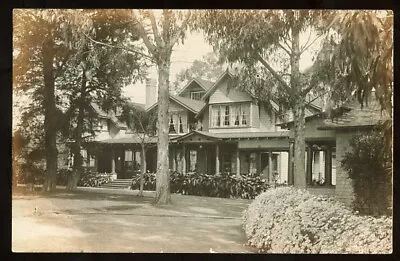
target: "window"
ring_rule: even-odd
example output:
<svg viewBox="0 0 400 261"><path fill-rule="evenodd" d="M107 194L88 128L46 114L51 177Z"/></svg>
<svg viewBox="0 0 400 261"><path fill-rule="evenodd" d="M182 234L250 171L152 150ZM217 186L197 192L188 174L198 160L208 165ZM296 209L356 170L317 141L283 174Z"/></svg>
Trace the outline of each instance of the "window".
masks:
<svg viewBox="0 0 400 261"><path fill-rule="evenodd" d="M183 129L182 118L179 114L179 133L183 133L184 132Z"/></svg>
<svg viewBox="0 0 400 261"><path fill-rule="evenodd" d="M81 150L80 153L82 157L82 165L86 167L87 165L87 151L85 150Z"/></svg>
<svg viewBox="0 0 400 261"><path fill-rule="evenodd" d="M173 119L173 115L170 115L169 131L169 133L176 133L175 124Z"/></svg>
<svg viewBox="0 0 400 261"><path fill-rule="evenodd" d="M197 151L195 150L190 150L189 155L189 171L192 172L196 171L197 159Z"/></svg>
<svg viewBox="0 0 400 261"><path fill-rule="evenodd" d="M204 93L204 91L192 91L194 92L190 92L190 98L193 100L201 100L202 97Z"/></svg>
<svg viewBox="0 0 400 261"><path fill-rule="evenodd" d="M228 172L228 173L232 172L232 155L230 154L224 154L222 158L222 168L223 172Z"/></svg>
<svg viewBox="0 0 400 261"><path fill-rule="evenodd" d="M232 105L211 105L211 127L223 127L227 126L234 127L241 127L248 126L248 122L247 118L249 113L249 104L236 104Z"/></svg>
<svg viewBox="0 0 400 261"><path fill-rule="evenodd" d="M230 114L229 107L230 106L225 106L224 122L224 126L229 126L230 124L229 125L230 121L230 119L229 112Z"/></svg>

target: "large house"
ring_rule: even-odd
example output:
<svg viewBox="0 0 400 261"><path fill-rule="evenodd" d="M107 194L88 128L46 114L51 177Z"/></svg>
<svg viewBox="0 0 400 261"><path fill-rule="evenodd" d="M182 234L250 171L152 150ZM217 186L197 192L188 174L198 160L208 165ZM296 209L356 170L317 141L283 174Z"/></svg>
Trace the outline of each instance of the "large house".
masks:
<svg viewBox="0 0 400 261"><path fill-rule="evenodd" d="M251 93L231 88L230 84L231 74L227 70L214 82L195 78L185 85L178 94L169 96L169 169L183 173L196 172L211 174L219 173L246 174L259 174L268 182L293 184L293 157L294 125L280 105L273 101L261 102ZM327 119L322 111L323 104L313 101L306 109L306 158L307 188L313 192L336 196L349 205L353 197L351 182L339 163L348 147L348 138L357 133L368 130L379 122L378 109L374 103L361 111L355 101L341 106L340 112L334 121ZM94 108L102 119L99 133L93 143L97 149L97 160L91 161L92 156L83 151L88 160L86 164L96 168L100 172L112 172L117 179L131 178L141 168L140 138L119 121L116 113L106 114L94 105ZM157 136L147 139L151 145L146 154L148 171L155 172L157 161ZM147 93L146 97L153 97L153 103L147 105L146 110L149 114L156 113L157 105L154 94ZM154 82L147 85L147 91L155 91ZM351 114L356 119L343 123ZM369 115L364 118L359 115Z"/></svg>

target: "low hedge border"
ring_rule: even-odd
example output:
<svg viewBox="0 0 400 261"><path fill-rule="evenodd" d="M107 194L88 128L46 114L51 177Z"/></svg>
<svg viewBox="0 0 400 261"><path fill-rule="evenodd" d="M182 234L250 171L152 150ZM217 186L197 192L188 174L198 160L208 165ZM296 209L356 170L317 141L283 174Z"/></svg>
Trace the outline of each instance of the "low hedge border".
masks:
<svg viewBox="0 0 400 261"><path fill-rule="evenodd" d="M377 218L369 216L361 216L353 212L341 203L331 198L313 195L307 191L289 187L284 188L272 188L255 198L243 215L243 225L248 241L248 245L259 248L260 252L277 253L322 253L387 254L392 252L392 217Z"/></svg>

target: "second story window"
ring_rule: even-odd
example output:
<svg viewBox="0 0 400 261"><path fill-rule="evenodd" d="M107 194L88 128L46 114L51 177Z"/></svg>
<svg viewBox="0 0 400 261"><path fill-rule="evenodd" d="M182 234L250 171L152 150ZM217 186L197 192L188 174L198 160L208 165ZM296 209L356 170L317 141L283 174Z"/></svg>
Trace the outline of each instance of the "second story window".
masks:
<svg viewBox="0 0 400 261"><path fill-rule="evenodd" d="M202 97L204 93L204 91L194 91L190 92L190 98L193 100L201 100Z"/></svg>
<svg viewBox="0 0 400 261"><path fill-rule="evenodd" d="M236 104L231 105L211 105L211 111L210 109L211 117L211 127L217 128L220 127L244 127L248 126L248 120L250 109L249 103Z"/></svg>
<svg viewBox="0 0 400 261"><path fill-rule="evenodd" d="M183 128L182 118L179 114L179 133L184 133Z"/></svg>
<svg viewBox="0 0 400 261"><path fill-rule="evenodd" d="M169 133L176 133L175 124L173 119L173 115L170 115L169 129Z"/></svg>
<svg viewBox="0 0 400 261"><path fill-rule="evenodd" d="M224 122L224 126L229 126L230 124L229 125L230 121L230 113L229 106L225 106Z"/></svg>

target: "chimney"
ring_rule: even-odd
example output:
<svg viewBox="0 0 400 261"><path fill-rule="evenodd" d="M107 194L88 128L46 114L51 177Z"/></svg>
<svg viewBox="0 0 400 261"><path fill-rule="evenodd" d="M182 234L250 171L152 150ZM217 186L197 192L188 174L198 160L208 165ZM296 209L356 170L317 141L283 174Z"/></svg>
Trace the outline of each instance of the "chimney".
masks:
<svg viewBox="0 0 400 261"><path fill-rule="evenodd" d="M145 103L146 108L150 107L152 105L156 102L157 102L157 81L154 79L151 78L146 80L146 105Z"/></svg>

